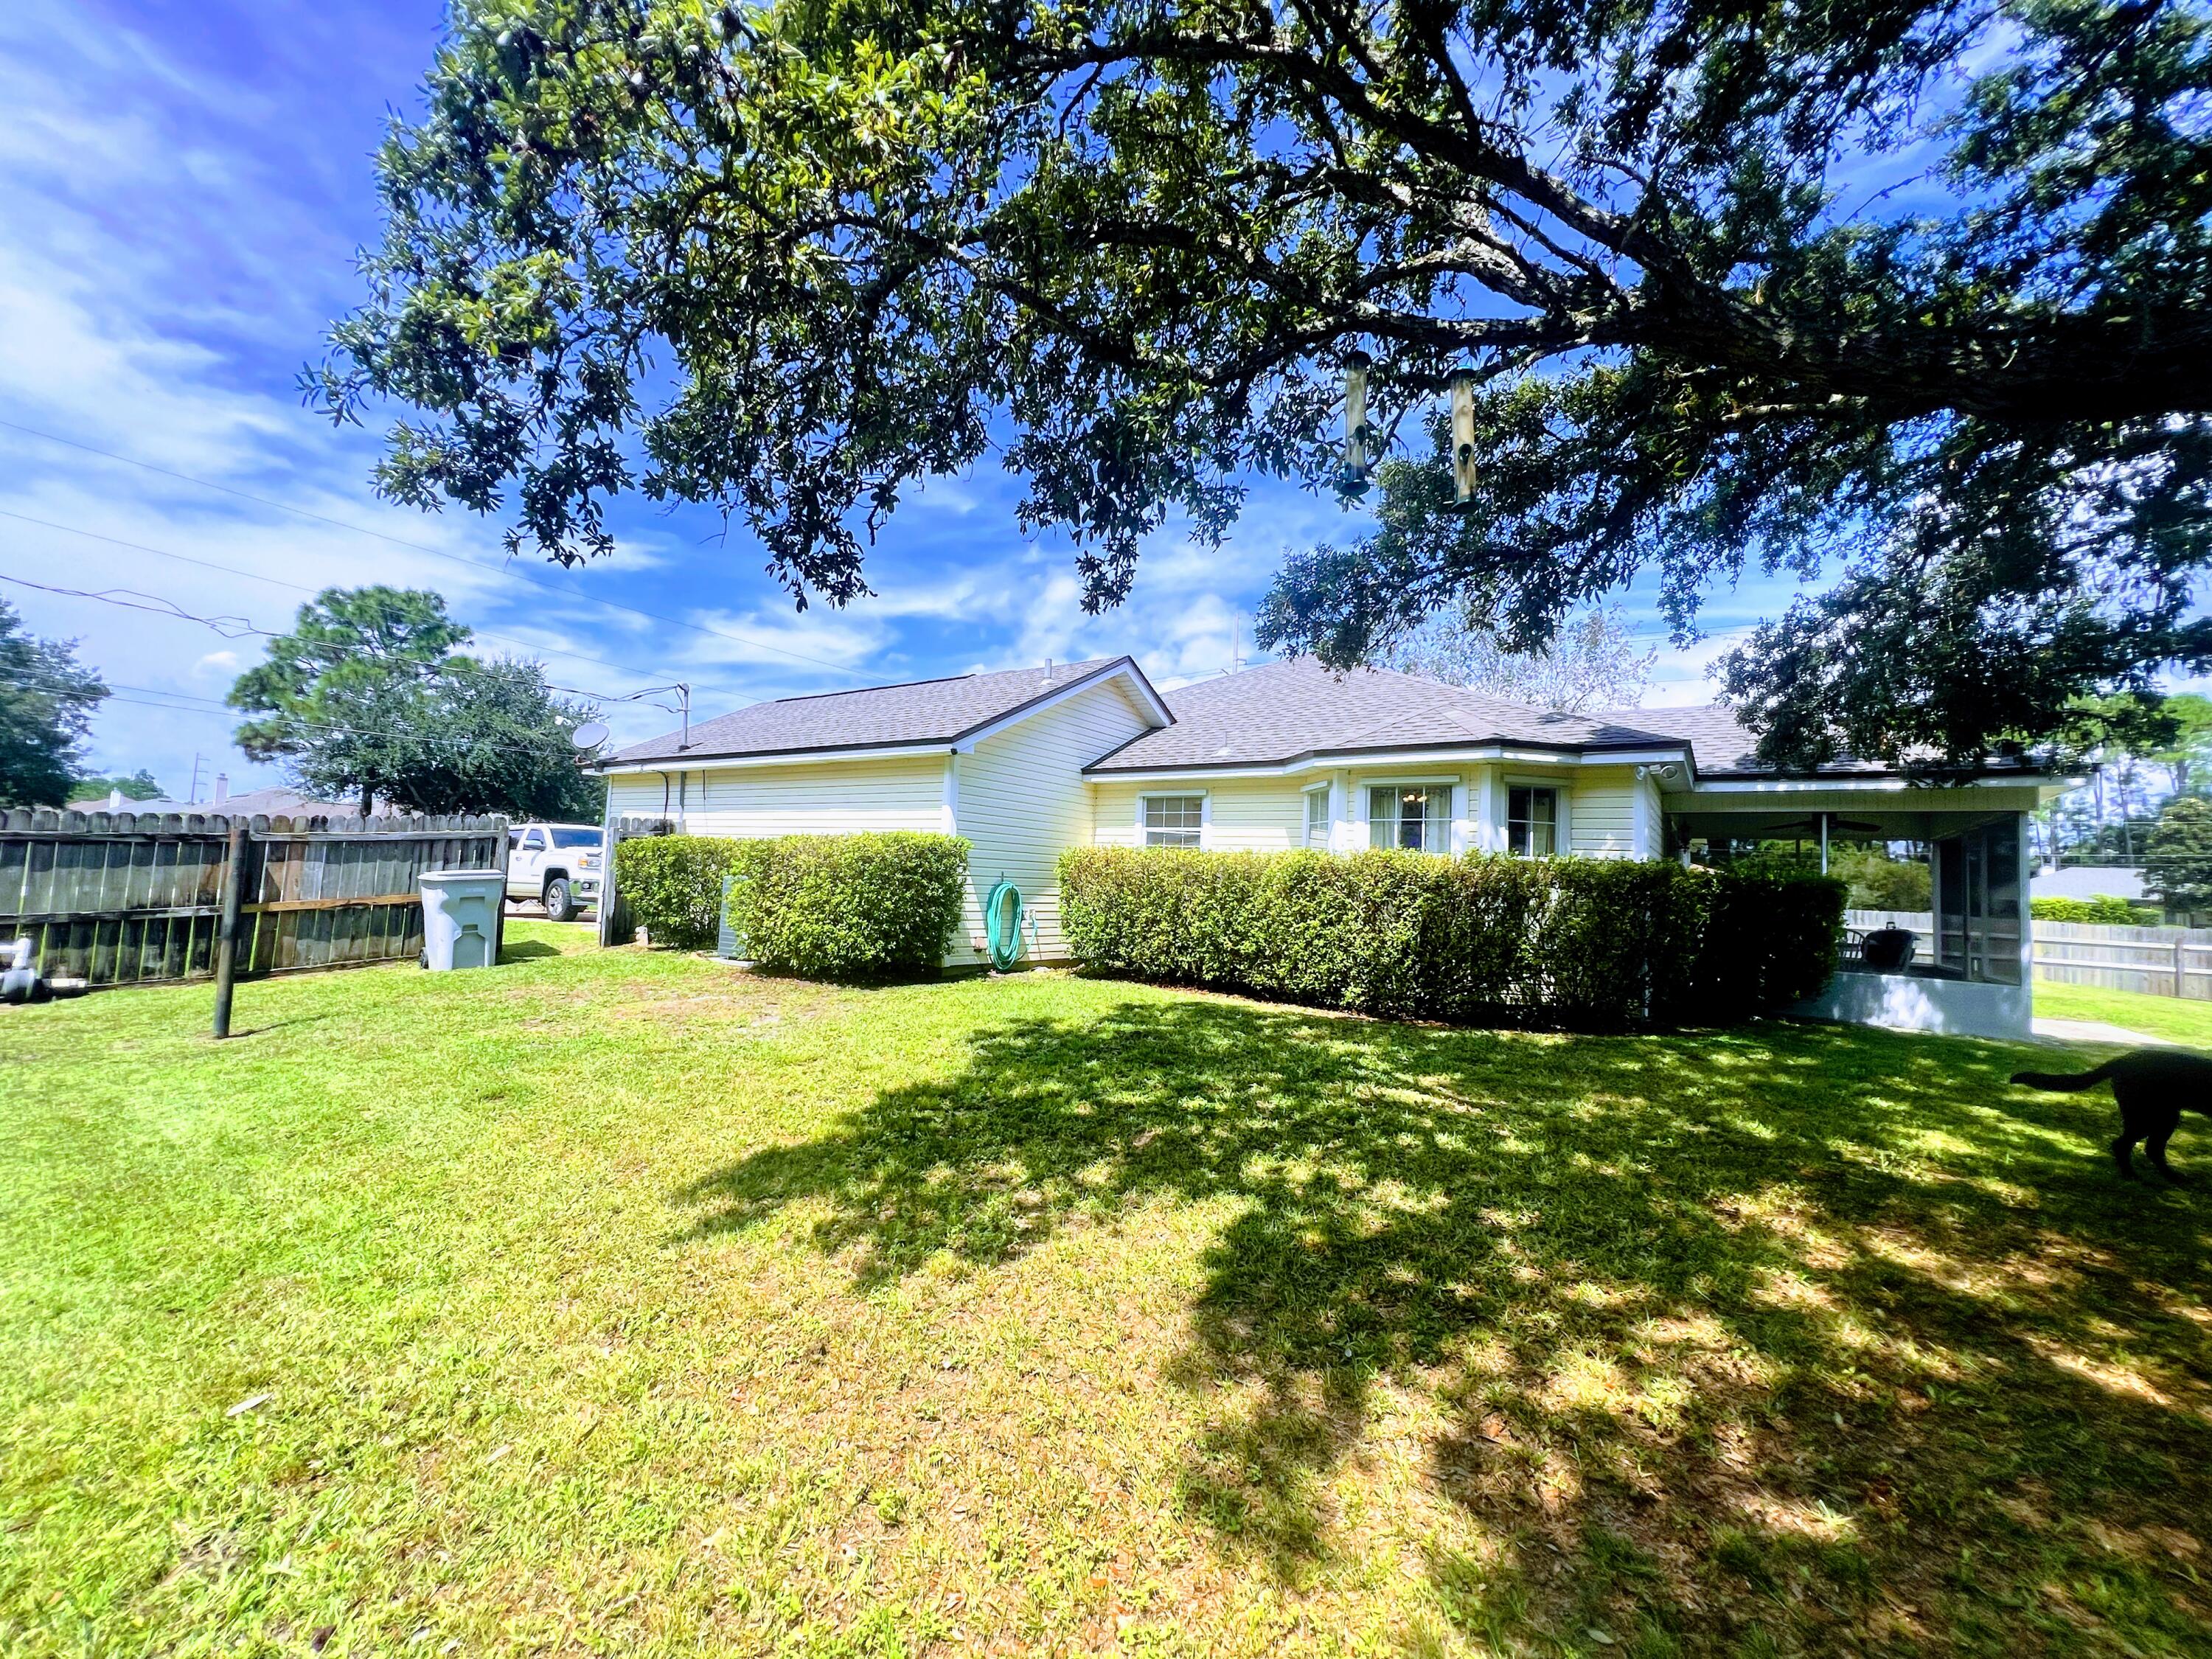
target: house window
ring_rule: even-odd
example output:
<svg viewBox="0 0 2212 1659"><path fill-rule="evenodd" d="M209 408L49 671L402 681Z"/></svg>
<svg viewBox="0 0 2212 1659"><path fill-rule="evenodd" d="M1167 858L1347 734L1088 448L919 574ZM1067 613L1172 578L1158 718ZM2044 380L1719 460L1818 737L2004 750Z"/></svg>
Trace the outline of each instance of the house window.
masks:
<svg viewBox="0 0 2212 1659"><path fill-rule="evenodd" d="M1205 797L1199 794L1147 796L1142 800L1144 844L1148 847L1199 848L1201 842Z"/></svg>
<svg viewBox="0 0 2212 1659"><path fill-rule="evenodd" d="M1520 856L1550 857L1558 852L1558 790L1552 788L1516 786L1508 790L1507 845L1509 852Z"/></svg>
<svg viewBox="0 0 2212 1659"><path fill-rule="evenodd" d="M1448 850L1450 786L1376 787L1369 789L1370 843L1376 848L1393 848L1440 854Z"/></svg>
<svg viewBox="0 0 2212 1659"><path fill-rule="evenodd" d="M1305 845L1311 849L1325 849L1329 846L1330 832L1329 805L1330 792L1327 786L1309 790L1304 793L1305 813Z"/></svg>

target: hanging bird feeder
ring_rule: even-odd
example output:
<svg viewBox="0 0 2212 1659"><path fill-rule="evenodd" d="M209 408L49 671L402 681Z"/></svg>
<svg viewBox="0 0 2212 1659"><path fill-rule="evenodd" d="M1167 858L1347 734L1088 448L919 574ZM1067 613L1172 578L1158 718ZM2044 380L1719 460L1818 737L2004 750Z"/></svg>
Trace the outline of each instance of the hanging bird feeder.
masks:
<svg viewBox="0 0 2212 1659"><path fill-rule="evenodd" d="M1368 420L1368 374L1372 362L1365 352L1355 350L1346 357L1345 404L1345 447L1340 484L1347 494L1358 495L1364 492L1372 460L1369 447L1370 434Z"/></svg>
<svg viewBox="0 0 2212 1659"><path fill-rule="evenodd" d="M1474 376L1463 370L1452 375L1450 384L1451 452L1455 501L1463 507L1473 500L1476 483L1474 436Z"/></svg>

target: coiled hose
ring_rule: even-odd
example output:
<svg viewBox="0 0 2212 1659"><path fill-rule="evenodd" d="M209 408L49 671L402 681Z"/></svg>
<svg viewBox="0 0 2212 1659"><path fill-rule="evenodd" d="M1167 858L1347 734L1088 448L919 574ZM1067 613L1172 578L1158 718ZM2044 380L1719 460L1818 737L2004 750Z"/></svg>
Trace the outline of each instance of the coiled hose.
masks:
<svg viewBox="0 0 2212 1659"><path fill-rule="evenodd" d="M1018 963L1021 952L1021 926L1025 916L1020 890L1010 881L1002 877L989 891L983 905L987 944L991 963L999 971L1011 971Z"/></svg>

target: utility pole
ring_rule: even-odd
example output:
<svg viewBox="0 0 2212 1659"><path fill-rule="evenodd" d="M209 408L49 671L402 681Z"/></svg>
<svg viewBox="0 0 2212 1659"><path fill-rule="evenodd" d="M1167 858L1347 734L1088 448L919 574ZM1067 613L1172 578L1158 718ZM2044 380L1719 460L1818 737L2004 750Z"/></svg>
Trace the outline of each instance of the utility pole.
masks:
<svg viewBox="0 0 2212 1659"><path fill-rule="evenodd" d="M193 759L193 765L188 791L188 805L198 805L198 780L204 757L196 750Z"/></svg>

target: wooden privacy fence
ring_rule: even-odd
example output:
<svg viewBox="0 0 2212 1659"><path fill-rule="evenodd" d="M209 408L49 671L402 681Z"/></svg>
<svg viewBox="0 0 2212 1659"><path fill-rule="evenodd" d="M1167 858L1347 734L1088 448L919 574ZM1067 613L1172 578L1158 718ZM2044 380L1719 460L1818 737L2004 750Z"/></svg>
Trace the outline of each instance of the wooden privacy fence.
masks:
<svg viewBox="0 0 2212 1659"><path fill-rule="evenodd" d="M623 816L610 819L606 826L607 837L599 907L599 943L603 946L628 944L635 939L635 922L618 888L615 850L621 842L629 839L670 835L675 831L675 821L666 817Z"/></svg>
<svg viewBox="0 0 2212 1659"><path fill-rule="evenodd" d="M2212 930L2175 927L2136 927L2038 921L2033 926L2035 972L2039 979L2110 989L2212 1000Z"/></svg>
<svg viewBox="0 0 2212 1659"><path fill-rule="evenodd" d="M0 943L31 935L37 964L46 976L82 978L97 988L209 977L214 973L233 819L220 814L143 814L10 811L0 815ZM507 820L495 817L253 818L246 821L235 956L238 973L271 973L415 958L423 947L419 879L426 872L507 867Z"/></svg>
<svg viewBox="0 0 2212 1659"><path fill-rule="evenodd" d="M2212 929L2124 927L2033 921L2032 962L2036 980L2159 995L2212 1000ZM1900 927L1915 933L1917 963L1926 963L1934 957L1933 917L1930 914L1851 910L1845 912L1845 927L1857 930Z"/></svg>

